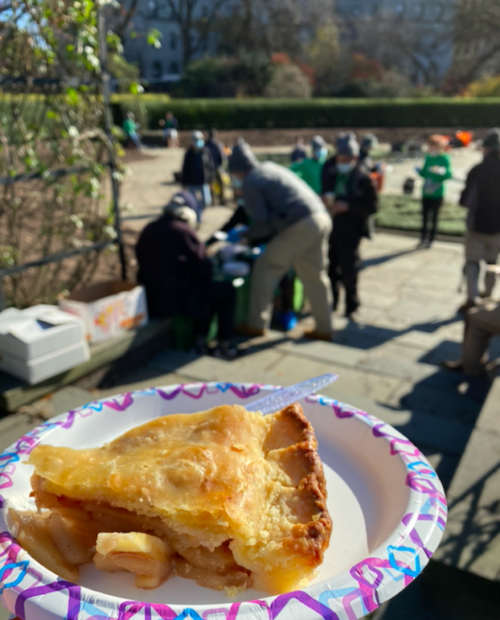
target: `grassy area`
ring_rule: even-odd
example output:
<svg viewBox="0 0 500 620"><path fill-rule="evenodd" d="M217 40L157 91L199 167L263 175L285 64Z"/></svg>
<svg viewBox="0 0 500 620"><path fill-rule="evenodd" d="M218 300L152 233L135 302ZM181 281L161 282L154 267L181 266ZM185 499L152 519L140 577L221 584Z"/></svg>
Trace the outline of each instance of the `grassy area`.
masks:
<svg viewBox="0 0 500 620"><path fill-rule="evenodd" d="M376 223L378 227L403 230L408 231L420 231L422 221L421 214L421 204L420 199L413 197L403 195L401 196L381 196L379 202L379 211L376 217ZM441 210L438 227L438 234L461 236L465 233L465 209L454 203L445 203Z"/></svg>

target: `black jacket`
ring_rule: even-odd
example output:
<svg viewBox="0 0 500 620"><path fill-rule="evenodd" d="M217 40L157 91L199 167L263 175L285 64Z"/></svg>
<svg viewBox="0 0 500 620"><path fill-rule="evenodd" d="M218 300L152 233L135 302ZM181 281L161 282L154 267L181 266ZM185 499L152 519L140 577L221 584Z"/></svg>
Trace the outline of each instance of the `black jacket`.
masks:
<svg viewBox="0 0 500 620"><path fill-rule="evenodd" d="M206 146L200 152L191 147L185 153L182 174L182 183L184 186L193 185L198 185L211 184L215 178L215 167L211 152Z"/></svg>
<svg viewBox="0 0 500 620"><path fill-rule="evenodd" d="M196 232L185 223L168 216L164 216L144 227L136 247L136 254L139 266L138 281L146 290L149 312L152 317L166 317L180 315L201 319L208 317L210 311L208 291L212 277L212 265L206 254L204 245L197 236Z"/></svg>
<svg viewBox="0 0 500 620"><path fill-rule="evenodd" d="M500 233L500 153L490 153L484 158L483 162L472 168L468 175L465 188L461 194L460 204L469 209L467 226L469 230L485 234L495 234Z"/></svg>
<svg viewBox="0 0 500 620"><path fill-rule="evenodd" d="M361 236L370 237L368 222L369 217L377 212L377 206L378 198L376 190L370 178L361 165L358 164L350 174L346 185L345 194L335 198L347 202L349 206L348 211L334 216L334 222L333 235L341 235L346 226L350 228L357 228ZM325 164L323 171L323 193L335 193L337 174L335 158L331 158Z"/></svg>
<svg viewBox="0 0 500 620"><path fill-rule="evenodd" d="M359 164L353 170L350 174L346 186L345 195L341 196L336 196L336 199L346 201L349 205L349 211L345 214L363 218L367 218L377 212L377 206L378 198L376 190L370 178ZM327 168L325 174L325 168L331 160L325 163L323 171L323 194L332 192L335 193L337 174L336 165L331 165Z"/></svg>
<svg viewBox="0 0 500 620"><path fill-rule="evenodd" d="M210 151L216 169L220 168L223 164L227 158L224 149L224 145L220 141L214 140L209 140L206 144L206 148Z"/></svg>

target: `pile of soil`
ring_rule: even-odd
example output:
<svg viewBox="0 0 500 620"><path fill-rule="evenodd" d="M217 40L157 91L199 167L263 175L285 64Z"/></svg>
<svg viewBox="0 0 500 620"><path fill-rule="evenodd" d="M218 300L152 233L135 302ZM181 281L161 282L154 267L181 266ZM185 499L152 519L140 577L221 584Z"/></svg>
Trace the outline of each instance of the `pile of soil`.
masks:
<svg viewBox="0 0 500 620"><path fill-rule="evenodd" d="M454 128L363 128L275 129L227 130L219 131L219 139L227 145L232 145L241 137L253 147L270 147L289 146L295 143L298 137L302 137L307 143L314 135L321 135L328 143L333 144L339 132L352 131L360 138L367 133L374 133L380 142L387 143L402 141L422 141L435 133L450 136L454 135L456 131L463 128ZM143 131L143 140L145 144L153 146L164 146L161 131ZM191 131L180 131L180 146L186 148L190 143ZM485 135L487 128L475 130L475 138L481 138Z"/></svg>

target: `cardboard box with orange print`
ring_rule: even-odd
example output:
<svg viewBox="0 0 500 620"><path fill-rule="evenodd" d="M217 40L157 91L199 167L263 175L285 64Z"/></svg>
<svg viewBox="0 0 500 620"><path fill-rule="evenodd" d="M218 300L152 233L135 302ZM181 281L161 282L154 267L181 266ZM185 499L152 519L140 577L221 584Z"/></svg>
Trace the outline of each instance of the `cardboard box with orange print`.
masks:
<svg viewBox="0 0 500 620"><path fill-rule="evenodd" d="M83 319L86 325L88 341L92 343L99 342L119 335L124 332L148 324L148 315L145 289L141 285L119 281L112 281L99 284L73 292L69 296L59 299L59 307L64 311L79 317Z"/></svg>

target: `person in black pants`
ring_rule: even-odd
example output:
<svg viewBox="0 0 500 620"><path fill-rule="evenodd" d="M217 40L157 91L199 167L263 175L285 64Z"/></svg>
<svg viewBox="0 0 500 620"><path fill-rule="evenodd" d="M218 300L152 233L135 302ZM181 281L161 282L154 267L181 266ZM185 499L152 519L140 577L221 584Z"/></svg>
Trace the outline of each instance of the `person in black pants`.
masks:
<svg viewBox="0 0 500 620"><path fill-rule="evenodd" d="M198 353L208 353L206 342L211 322L214 316L218 317L217 347L214 352L215 356L225 359L233 359L238 353L232 341L233 337L236 306L236 292L231 282L223 281L219 282L212 279L213 271L211 262L206 254L205 246L198 237L194 229L196 225L196 214L182 194L177 194L165 208L164 213L160 218L146 226L142 232L136 247L136 254L139 267L138 282L145 286L150 316L161 318L177 316L185 316L194 319L196 341L195 348Z"/></svg>
<svg viewBox="0 0 500 620"><path fill-rule="evenodd" d="M181 180L183 187L192 193L196 198L198 205L197 215L199 223L201 220L201 215L206 206L210 206L212 202L210 187L215 177L215 167L211 152L207 147L202 132L198 131L194 131L192 135L191 143L185 154L181 176Z"/></svg>
<svg viewBox="0 0 500 620"><path fill-rule="evenodd" d="M219 199L221 205L225 205L224 184L223 176L224 172L224 166L227 161L227 156L225 150L224 144L218 140L218 133L217 129L213 128L209 132L209 138L206 144L206 147L211 153L215 168L215 180L220 188L220 194Z"/></svg>
<svg viewBox="0 0 500 620"><path fill-rule="evenodd" d="M422 168L416 168L417 173L424 179L422 190L422 226L421 239L419 247L430 248L436 236L439 213L443 203L444 195L444 182L452 177L451 160L449 156L445 151L447 143L446 139L440 135L436 134L431 136L427 141L428 151ZM429 230L429 220L431 225Z"/></svg>
<svg viewBox="0 0 500 620"><path fill-rule="evenodd" d="M368 219L377 211L377 194L373 183L359 162L359 146L353 133L339 134L337 142L336 156L326 162L323 172L323 198L333 218L333 229L330 239L330 265L329 272L334 298L334 312L337 308L339 299L340 285L344 286L346 297L345 315L351 320L356 321L355 313L360 304L357 287L360 264L359 246L362 237L369 237Z"/></svg>

